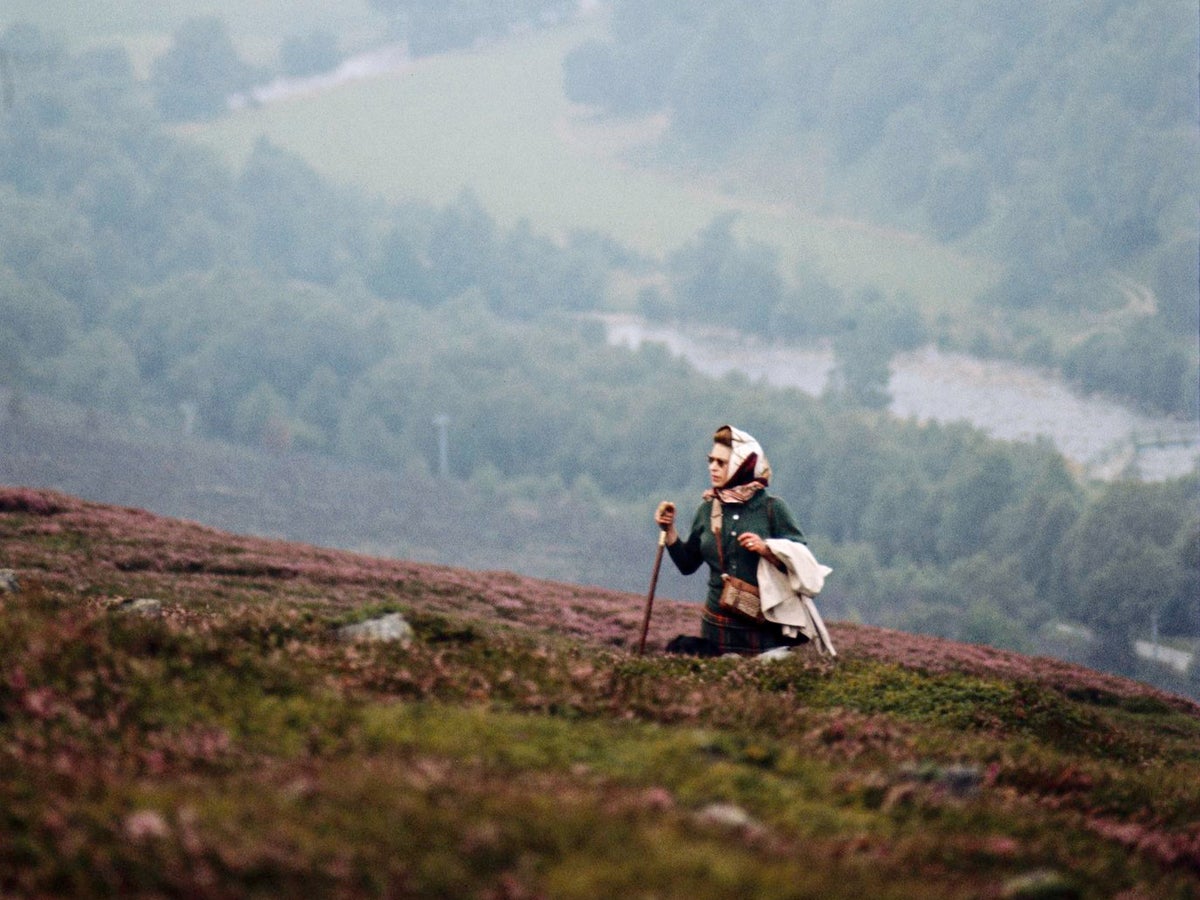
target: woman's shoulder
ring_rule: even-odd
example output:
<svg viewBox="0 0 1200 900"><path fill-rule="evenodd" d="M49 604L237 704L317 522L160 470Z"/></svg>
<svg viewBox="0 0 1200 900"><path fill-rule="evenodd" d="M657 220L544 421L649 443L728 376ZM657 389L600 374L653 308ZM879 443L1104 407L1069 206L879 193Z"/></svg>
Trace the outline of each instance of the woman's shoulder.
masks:
<svg viewBox="0 0 1200 900"><path fill-rule="evenodd" d="M775 495L761 492L764 505L771 524L772 531L789 532L797 539L804 543L803 534L790 508L783 499Z"/></svg>
<svg viewBox="0 0 1200 900"><path fill-rule="evenodd" d="M779 498L769 492L769 490L764 488L753 495L748 502L748 505L755 508L765 508L769 506L777 506L780 502Z"/></svg>

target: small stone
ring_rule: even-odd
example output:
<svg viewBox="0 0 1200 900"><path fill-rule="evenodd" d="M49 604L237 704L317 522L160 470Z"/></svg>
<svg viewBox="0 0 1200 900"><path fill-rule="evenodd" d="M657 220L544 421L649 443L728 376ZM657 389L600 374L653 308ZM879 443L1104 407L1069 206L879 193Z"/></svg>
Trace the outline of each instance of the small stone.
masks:
<svg viewBox="0 0 1200 900"><path fill-rule="evenodd" d="M980 767L971 765L951 765L942 770L938 783L956 797L973 797L978 793L983 781L983 771Z"/></svg>
<svg viewBox="0 0 1200 900"><path fill-rule="evenodd" d="M160 617L163 613L163 604L161 600L150 598L125 599L113 607L115 611L128 614L150 617Z"/></svg>
<svg viewBox="0 0 1200 900"><path fill-rule="evenodd" d="M790 657L792 648L788 646L781 646L757 654L756 659L769 662L772 661L784 660Z"/></svg>
<svg viewBox="0 0 1200 900"><path fill-rule="evenodd" d="M11 569L0 569L0 593L17 593L19 590L19 583L15 571Z"/></svg>
<svg viewBox="0 0 1200 900"><path fill-rule="evenodd" d="M129 838L138 842L143 842L154 839L162 839L169 835L170 829L164 817L156 811L143 809L134 812L125 819L125 831Z"/></svg>
<svg viewBox="0 0 1200 900"><path fill-rule="evenodd" d="M660 786L654 786L642 792L641 799L644 806L649 809L656 811L665 811L674 808L675 802L669 790Z"/></svg>
<svg viewBox="0 0 1200 900"><path fill-rule="evenodd" d="M349 642L367 641L374 642L395 642L407 647L413 639L414 632L410 624L398 613L394 613L340 628L337 632L339 639Z"/></svg>
<svg viewBox="0 0 1200 900"><path fill-rule="evenodd" d="M1028 872L1010 879L1003 886L1001 896L1007 900L1077 900L1081 895L1079 889L1060 873L1052 870L1042 869Z"/></svg>
<svg viewBox="0 0 1200 900"><path fill-rule="evenodd" d="M733 829L743 829L754 828L757 824L751 816L743 809L735 804L725 803L714 803L706 806L697 812L697 819L705 823Z"/></svg>
<svg viewBox="0 0 1200 900"><path fill-rule="evenodd" d="M984 771L976 765L962 764L942 766L932 762L920 765L903 769L901 774L906 781L924 784L957 798L969 798L977 795L984 780Z"/></svg>

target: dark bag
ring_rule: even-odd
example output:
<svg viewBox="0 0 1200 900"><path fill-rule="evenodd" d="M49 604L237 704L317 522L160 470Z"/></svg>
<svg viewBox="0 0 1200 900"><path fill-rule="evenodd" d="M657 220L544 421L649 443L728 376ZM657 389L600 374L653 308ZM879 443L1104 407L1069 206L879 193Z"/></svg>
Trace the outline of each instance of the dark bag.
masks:
<svg viewBox="0 0 1200 900"><path fill-rule="evenodd" d="M716 645L701 637L685 635L679 635L666 644L666 653L703 657L714 657L721 654Z"/></svg>

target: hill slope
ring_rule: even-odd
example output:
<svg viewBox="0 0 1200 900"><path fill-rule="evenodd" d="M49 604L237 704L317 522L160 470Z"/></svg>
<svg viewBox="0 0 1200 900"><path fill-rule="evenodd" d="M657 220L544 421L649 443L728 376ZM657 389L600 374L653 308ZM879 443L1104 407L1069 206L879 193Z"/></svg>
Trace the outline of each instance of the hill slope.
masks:
<svg viewBox="0 0 1200 900"><path fill-rule="evenodd" d="M841 658L833 664L809 650L779 662L634 657L642 597L497 573L467 572L246 537L44 491L0 487L0 565L14 569L20 589L0 595L0 891L16 895L390 896L597 897L635 891L647 896L1193 896L1200 887L1200 706L1136 683L1056 662L833 622ZM402 611L417 631L410 646L339 642L335 627L387 611ZM695 606L664 601L656 605L651 644L695 628ZM136 613L132 598L156 598L149 615Z"/></svg>

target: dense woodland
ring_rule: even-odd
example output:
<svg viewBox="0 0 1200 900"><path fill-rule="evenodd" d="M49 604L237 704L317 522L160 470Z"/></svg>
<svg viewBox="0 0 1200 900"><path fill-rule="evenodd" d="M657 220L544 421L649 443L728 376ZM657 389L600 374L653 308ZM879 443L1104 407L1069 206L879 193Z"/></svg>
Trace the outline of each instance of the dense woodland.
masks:
<svg viewBox="0 0 1200 900"><path fill-rule="evenodd" d="M818 277L797 288L783 285L769 253L738 242L720 219L662 263L641 258L602 235L577 233L562 242L539 235L533 225L501 229L470 195L442 208L388 203L327 184L301 161L262 141L241 171L233 171L168 127L190 70L180 63L226 46L229 34L219 22L189 23L144 80L116 46L69 51L56 36L23 25L3 33L3 111L0 112L0 385L21 392L42 392L180 428L193 417L203 435L257 446L291 448L426 477L438 464L432 436L435 415L449 415L453 438L448 463L454 480L480 487L481 505L500 490L536 496L546 483L591 500L597 508L629 510L627 528L646 528L650 497L694 495L712 426L731 419L758 436L771 454L781 492L820 554L839 574L829 600L848 617L1027 650L1049 620L1083 623L1098 635L1091 662L1119 671L1135 671L1128 638L1144 634L1153 615L1164 634L1200 635L1200 519L1196 476L1162 484L1082 484L1048 445L1003 445L967 428L893 421L877 410L888 355L936 332L904 297L834 297ZM1098 367L1109 350L1129 365L1159 365L1176 381L1152 387L1146 401L1166 409L1185 409L1190 349L1130 356L1131 341L1161 342L1169 347L1195 325L1186 293L1170 294L1183 249L1195 242L1179 204L1187 205L1195 175L1137 156L1137 177L1169 180L1151 192L1091 178L1079 159L1045 160L1096 193L1063 219L1085 228L1080 248L1037 241L1040 267L1057 286L1073 280L1050 256L1090 272L1122 263L1162 275L1145 332L1098 337L1106 346L1079 349ZM606 346L602 330L577 314L602 309L613 272L657 274L666 288L643 293L644 307L677 316L681 308L719 311L730 284L778 299L735 314L730 324L833 336L847 366L844 392L818 400L733 378L712 382L655 347L633 352ZM980 150L999 121L976 121L970 135L937 132L960 168L989 189L988 212L945 238L970 240L977 231L1029 233L999 214L1019 207L1013 174L991 170ZM929 96L900 91L839 149L843 164L865 166L882 155L892 113L931 122L921 105ZM1130 115L1194 148L1187 98L1128 97ZM721 17L701 21L681 3L659 30L696 41L662 61L701 66ZM993 60L1005 41L1042 33L1049 8L995 21ZM580 49L582 54L634 53L635 6L617 3L613 44ZM709 124L676 115L681 140L726 153ZM1104 237L1111 186L1136 238ZM867 110L852 115L833 95L813 104L806 129L840 108L860 129ZM910 204L932 210L939 156ZM1090 301L1070 291L1054 294L1064 316ZM639 108L652 108L669 97L670 76ZM833 88L851 76L835 72L803 79ZM778 123L762 95L755 118ZM783 16L794 4L765 4L764 15ZM245 72L221 83L221 91L244 87ZM774 33L816 33L793 22ZM582 75L569 66L566 78L581 91ZM957 110L959 127L979 111ZM1058 121L1061 110L1047 106L1044 119ZM760 29L731 32L750 42ZM1111 153L1131 152L1116 136ZM1146 87L1157 84L1157 70L1146 72Z"/></svg>

